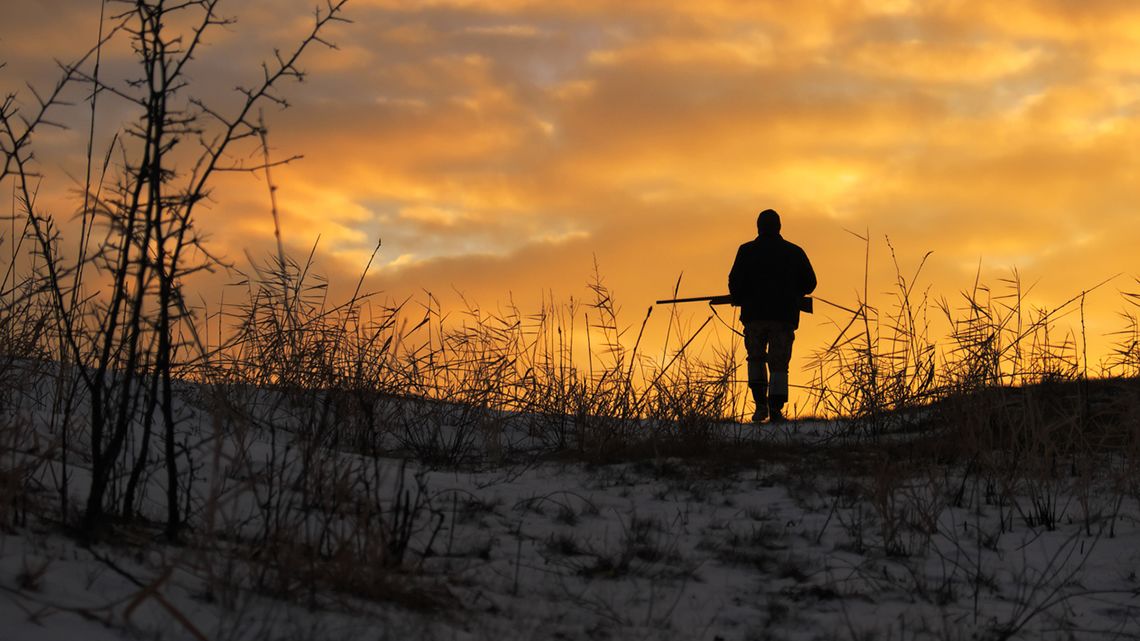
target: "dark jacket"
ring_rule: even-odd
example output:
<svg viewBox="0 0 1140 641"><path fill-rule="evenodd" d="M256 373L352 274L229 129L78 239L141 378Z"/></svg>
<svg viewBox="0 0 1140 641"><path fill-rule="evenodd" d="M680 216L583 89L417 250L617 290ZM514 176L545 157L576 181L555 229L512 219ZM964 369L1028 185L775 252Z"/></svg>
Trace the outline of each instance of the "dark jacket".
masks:
<svg viewBox="0 0 1140 641"><path fill-rule="evenodd" d="M768 320L788 322L794 327L799 327L800 298L809 294L815 289L817 282L814 271L803 249L785 239L777 233L766 233L740 246L729 276L729 290L736 304L741 308L741 321Z"/></svg>

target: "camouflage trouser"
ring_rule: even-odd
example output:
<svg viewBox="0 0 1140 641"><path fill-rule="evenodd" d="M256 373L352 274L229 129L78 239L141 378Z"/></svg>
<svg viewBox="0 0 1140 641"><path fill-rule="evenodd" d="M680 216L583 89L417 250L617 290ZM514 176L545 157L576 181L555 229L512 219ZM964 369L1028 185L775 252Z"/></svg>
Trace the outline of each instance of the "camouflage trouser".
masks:
<svg viewBox="0 0 1140 641"><path fill-rule="evenodd" d="M766 405L776 409L782 408L788 397L788 372L795 332L794 328L787 323L776 321L749 321L744 323L744 340L747 353L748 382L758 407Z"/></svg>

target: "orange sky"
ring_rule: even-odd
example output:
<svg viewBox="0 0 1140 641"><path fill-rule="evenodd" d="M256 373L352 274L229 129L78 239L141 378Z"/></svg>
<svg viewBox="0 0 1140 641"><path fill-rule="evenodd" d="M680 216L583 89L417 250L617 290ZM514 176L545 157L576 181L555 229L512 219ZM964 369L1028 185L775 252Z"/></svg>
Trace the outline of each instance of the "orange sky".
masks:
<svg viewBox="0 0 1140 641"><path fill-rule="evenodd" d="M753 235L756 212L774 206L784 217L785 236L805 247L820 277L820 296L851 306L862 283L864 245L846 231L871 232L872 248L871 301L885 303L893 278L884 237L890 238L907 273L931 250L922 283L947 298L972 285L977 269L994 287L1017 266L1042 305L1055 305L1114 274L1124 274L1088 300L1087 319L1092 334L1120 329L1121 289L1136 291L1140 154L1140 3L1104 0L786 2L622 0L349 0L346 23L327 32L341 50L316 52L304 65L310 77L282 91L293 107L267 113L275 153L306 156L276 174L286 242L299 254L321 234L324 272L349 287L379 236L384 246L370 285L394 297L427 289L454 304L456 290L488 306L511 296L526 309L546 290L556 297L582 296L596 260L634 324L684 271L683 294L721 294L736 246ZM223 106L237 101L231 87L258 76L258 61L296 41L312 18L310 0L241 0L220 5L238 24L216 32L192 73L195 93ZM43 87L51 76L51 58L72 59L93 42L99 3L88 0L44 0L7 6L0 30L0 87L19 89L24 79ZM265 186L252 177L227 177L203 220L215 252L244 264L244 251L269 252L272 229ZM74 171L86 136L81 127L42 136L40 157L47 169ZM804 320L796 363L831 336L826 312ZM100 106L104 146L129 110L108 97ZM129 72L120 52L105 60L107 78ZM82 106L60 116L82 124ZM74 184L63 178L44 189L69 190Z"/></svg>

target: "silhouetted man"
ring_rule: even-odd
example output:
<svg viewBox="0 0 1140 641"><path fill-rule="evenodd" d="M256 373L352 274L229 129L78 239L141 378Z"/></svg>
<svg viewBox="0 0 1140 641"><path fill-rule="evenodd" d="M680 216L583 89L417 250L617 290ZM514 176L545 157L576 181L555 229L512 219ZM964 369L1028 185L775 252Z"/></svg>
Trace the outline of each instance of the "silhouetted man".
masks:
<svg viewBox="0 0 1140 641"><path fill-rule="evenodd" d="M756 406L752 422L761 422L767 418L773 422L784 420L782 409L788 398L788 371L795 331L798 327L801 300L815 289L818 280L803 249L780 236L781 222L776 210L766 209L757 218L758 237L740 246L729 276L729 289L735 303L740 307L747 358L748 381Z"/></svg>

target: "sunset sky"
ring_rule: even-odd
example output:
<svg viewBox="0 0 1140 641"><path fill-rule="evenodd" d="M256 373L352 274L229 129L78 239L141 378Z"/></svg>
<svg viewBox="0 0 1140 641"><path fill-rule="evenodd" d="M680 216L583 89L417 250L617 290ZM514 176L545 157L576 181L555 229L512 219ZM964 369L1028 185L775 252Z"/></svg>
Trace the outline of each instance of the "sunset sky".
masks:
<svg viewBox="0 0 1140 641"><path fill-rule="evenodd" d="M1056 305L1111 276L1123 274L1087 301L1087 322L1094 335L1120 329L1121 290L1136 291L1140 225L1140 2L1100 0L910 1L570 0L350 0L346 14L354 23L335 25L326 34L340 49L316 51L305 62L306 83L282 88L292 108L265 112L276 155L304 154L305 158L276 172L287 245L300 254L320 235L324 271L350 288L379 237L384 243L369 285L395 298L427 289L454 303L456 290L488 307L512 297L525 308L547 291L556 297L583 296L595 260L634 324L683 272L682 295L723 293L736 246L754 235L756 213L770 206L782 213L785 236L805 248L817 270L822 298L852 306L863 283L864 244L849 232L872 235L871 301L886 304L893 279L886 236L908 276L931 251L921 282L935 296L953 297L980 276L996 288L1015 266L1041 305ZM237 103L232 87L259 77L259 61L293 45L312 21L310 0L236 0L220 4L238 23L216 33L192 72L193 92L223 107ZM0 25L0 88L50 84L53 58L72 60L95 42L99 6L94 0L9 2ZM271 250L272 228L265 186L255 176L227 177L204 221L213 251L238 262ZM80 125L67 132L50 132L39 141L45 170L75 171L84 147L83 106L62 112ZM803 322L796 363L831 335L826 306ZM99 104L104 146L128 110L108 96ZM130 70L121 51L104 60L108 77L127 77ZM61 178L44 189L65 192L75 184Z"/></svg>

